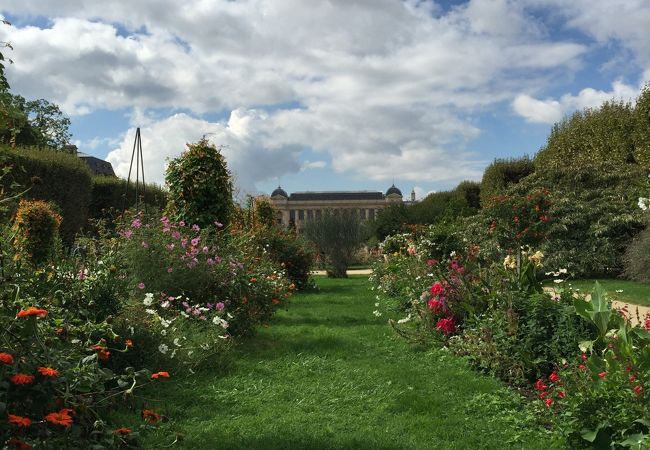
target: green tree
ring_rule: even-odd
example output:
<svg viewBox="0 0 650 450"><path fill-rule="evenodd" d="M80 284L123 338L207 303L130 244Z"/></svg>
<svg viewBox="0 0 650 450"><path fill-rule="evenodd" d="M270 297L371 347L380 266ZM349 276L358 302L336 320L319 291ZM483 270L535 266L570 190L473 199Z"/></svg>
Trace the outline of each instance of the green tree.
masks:
<svg viewBox="0 0 650 450"><path fill-rule="evenodd" d="M634 113L634 132L633 136L634 144L634 158L640 165L646 169L650 169L650 84L646 84L636 102Z"/></svg>
<svg viewBox="0 0 650 450"><path fill-rule="evenodd" d="M400 231L403 225L409 223L409 217L406 206L401 203L397 203L388 206L380 211L373 224L374 234L379 241L383 241L388 236L396 233Z"/></svg>
<svg viewBox="0 0 650 450"><path fill-rule="evenodd" d="M356 253L361 247L367 236L365 228L357 215L342 211L338 212L328 212L319 219L307 222L304 229L304 234L307 239L315 244L318 250L324 258L328 268L327 273L330 278L347 278L346 272Z"/></svg>
<svg viewBox="0 0 650 450"><path fill-rule="evenodd" d="M503 194L507 189L535 171L535 167L533 162L527 155L519 158L500 159L496 159L485 169L481 183L480 190L480 198L482 206L487 206L493 197Z"/></svg>
<svg viewBox="0 0 650 450"><path fill-rule="evenodd" d="M217 222L221 223L225 228L229 223L233 207L232 193L233 189L231 175L227 167L225 159L218 148L204 138L196 143L187 145L187 150L178 157L170 161L165 177L169 192L167 210L168 215L174 220L178 221L182 220L203 227L210 226Z"/></svg>
<svg viewBox="0 0 650 450"><path fill-rule="evenodd" d="M69 131L70 119L64 115L58 106L43 99L28 101L22 96L5 92L0 95L0 105L3 115L4 123L0 124L0 142L10 143L14 146L33 146L60 149L70 142L71 135Z"/></svg>
<svg viewBox="0 0 650 450"><path fill-rule="evenodd" d="M9 84L6 78L4 71L5 68L4 63L6 61L12 63L11 59L6 59L0 50L0 92L9 91ZM5 48L13 49L10 43L6 42L0 41L0 49ZM10 26L11 24L6 20L0 17L0 24Z"/></svg>

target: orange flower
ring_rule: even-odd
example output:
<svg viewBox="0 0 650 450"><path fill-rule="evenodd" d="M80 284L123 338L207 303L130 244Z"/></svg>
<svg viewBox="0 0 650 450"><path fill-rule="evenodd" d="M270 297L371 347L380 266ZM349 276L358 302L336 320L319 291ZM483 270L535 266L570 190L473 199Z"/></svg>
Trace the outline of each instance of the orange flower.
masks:
<svg viewBox="0 0 650 450"><path fill-rule="evenodd" d="M20 373L13 375L10 379L11 382L16 385L27 385L32 384L35 378L34 376Z"/></svg>
<svg viewBox="0 0 650 450"><path fill-rule="evenodd" d="M14 436L9 439L6 444L9 446L13 446L18 448L21 450L27 450L32 448L32 446L26 443L18 438Z"/></svg>
<svg viewBox="0 0 650 450"><path fill-rule="evenodd" d="M44 417L45 420L53 424L60 425L65 427L69 427L73 424L73 420L70 414L73 410L68 408L64 408L57 412L53 412L48 414Z"/></svg>
<svg viewBox="0 0 650 450"><path fill-rule="evenodd" d="M14 360L12 355L8 353L0 352L0 362L9 365L13 364Z"/></svg>
<svg viewBox="0 0 650 450"><path fill-rule="evenodd" d="M131 433L132 431L132 429L124 427L123 427L115 430L114 429L114 433L122 435L126 435Z"/></svg>
<svg viewBox="0 0 650 450"><path fill-rule="evenodd" d="M25 428L30 426L32 422L29 418L16 415L8 414L8 418L9 422L20 427L25 427Z"/></svg>
<svg viewBox="0 0 650 450"><path fill-rule="evenodd" d="M161 420L161 415L157 413L152 410L146 409L144 409L142 415L145 420L151 424L154 424Z"/></svg>
<svg viewBox="0 0 650 450"><path fill-rule="evenodd" d="M130 339L126 339L125 344L127 348L133 347L133 341Z"/></svg>
<svg viewBox="0 0 650 450"><path fill-rule="evenodd" d="M107 351L106 347L99 345L94 345L91 349L96 352L97 352L98 356L99 359L105 361L109 359L110 353L111 352Z"/></svg>
<svg viewBox="0 0 650 450"><path fill-rule="evenodd" d="M17 317L22 318L22 317L33 316L44 317L48 315L48 311L44 309L40 309L32 306L25 310L22 310L18 312Z"/></svg>
<svg viewBox="0 0 650 450"><path fill-rule="evenodd" d="M277 305L281 303L279 299L274 298L273 300L272 298L272 303L273 305Z"/></svg>
<svg viewBox="0 0 650 450"><path fill-rule="evenodd" d="M170 376L168 372L166 371L159 371L161 372L153 373L151 377L152 379L165 378L169 378Z"/></svg>
<svg viewBox="0 0 650 450"><path fill-rule="evenodd" d="M44 376L52 377L55 378L59 376L59 372L56 369L48 367L41 367L37 368L38 372Z"/></svg>

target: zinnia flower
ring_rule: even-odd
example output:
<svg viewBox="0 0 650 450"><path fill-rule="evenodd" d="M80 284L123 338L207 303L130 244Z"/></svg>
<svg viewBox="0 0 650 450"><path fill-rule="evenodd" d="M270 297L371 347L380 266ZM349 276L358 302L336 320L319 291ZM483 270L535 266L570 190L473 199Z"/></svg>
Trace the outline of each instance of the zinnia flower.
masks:
<svg viewBox="0 0 650 450"><path fill-rule="evenodd" d="M603 372L598 373L598 377L602 378L601 379L608 375L608 372L607 371L603 371Z"/></svg>
<svg viewBox="0 0 650 450"><path fill-rule="evenodd" d="M565 398L566 394L564 391L557 391L558 395L561 399Z"/></svg>
<svg viewBox="0 0 650 450"><path fill-rule="evenodd" d="M40 309L32 306L25 310L22 310L18 312L17 317L21 318L24 317L33 316L44 317L48 315L48 311L44 309Z"/></svg>
<svg viewBox="0 0 650 450"><path fill-rule="evenodd" d="M18 438L14 436L12 436L6 443L7 445L11 447L11 446L16 447L21 450L28 450L32 448L32 446L26 443Z"/></svg>
<svg viewBox="0 0 650 450"><path fill-rule="evenodd" d="M433 284L430 290L431 295L435 297L440 295L443 293L444 289L441 283L439 282L437 282Z"/></svg>
<svg viewBox="0 0 650 450"><path fill-rule="evenodd" d="M440 331L445 335L447 336L451 334L455 331L455 326L453 318L444 318L439 320L438 320L436 324L436 329Z"/></svg>
<svg viewBox="0 0 650 450"><path fill-rule="evenodd" d="M9 365L13 364L14 360L12 355L8 353L2 352L0 352L0 362Z"/></svg>
<svg viewBox="0 0 650 450"><path fill-rule="evenodd" d="M145 420L151 424L154 424L161 420L161 415L157 413L152 410L147 409L143 409L142 416Z"/></svg>
<svg viewBox="0 0 650 450"><path fill-rule="evenodd" d="M133 347L133 341L130 339L126 339L125 344L127 348Z"/></svg>
<svg viewBox="0 0 650 450"><path fill-rule="evenodd" d="M639 384L634 387L633 390L637 396L638 396L642 395L643 387Z"/></svg>
<svg viewBox="0 0 650 450"><path fill-rule="evenodd" d="M20 373L13 375L10 379L11 382L16 385L27 385L32 384L35 378L34 376L21 373Z"/></svg>
<svg viewBox="0 0 650 450"><path fill-rule="evenodd" d="M44 419L49 422L56 425L60 425L66 427L70 427L74 421L70 415L74 410L68 408L64 408L57 412L53 412L46 415Z"/></svg>
<svg viewBox="0 0 650 450"><path fill-rule="evenodd" d="M161 372L153 373L151 377L152 379L165 378L169 378L170 376L168 372L166 371L159 371Z"/></svg>
<svg viewBox="0 0 650 450"><path fill-rule="evenodd" d="M548 388L547 387L543 382L541 379L538 379L535 384L535 386L536 390L540 391L544 391Z"/></svg>
<svg viewBox="0 0 650 450"><path fill-rule="evenodd" d="M59 376L59 372L56 369L48 367L40 367L36 369L41 375L55 378Z"/></svg>
<svg viewBox="0 0 650 450"><path fill-rule="evenodd" d="M557 382L561 379L560 378L556 372L554 372L550 374L549 379L552 382Z"/></svg>
<svg viewBox="0 0 650 450"><path fill-rule="evenodd" d="M548 409L549 408L550 408L554 402L553 398L547 398L544 402Z"/></svg>
<svg viewBox="0 0 650 450"><path fill-rule="evenodd" d="M19 427L25 427L25 428L30 426L32 422L29 418L11 414L8 414L8 419L9 423L11 423Z"/></svg>
<svg viewBox="0 0 650 450"><path fill-rule="evenodd" d="M120 428L113 430L115 434L125 435L130 434L132 431L132 429L124 427L123 427L121 428Z"/></svg>

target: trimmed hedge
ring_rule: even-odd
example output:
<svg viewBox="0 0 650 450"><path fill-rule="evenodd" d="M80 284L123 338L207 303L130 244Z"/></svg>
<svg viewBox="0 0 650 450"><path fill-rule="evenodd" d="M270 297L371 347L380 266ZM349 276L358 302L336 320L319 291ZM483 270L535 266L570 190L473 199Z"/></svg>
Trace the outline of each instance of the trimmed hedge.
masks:
<svg viewBox="0 0 650 450"><path fill-rule="evenodd" d="M115 212L121 212L124 206L124 200L126 180L116 177L96 176L92 178L92 193L89 208L89 218L98 219L111 218ZM144 202L149 205L162 209L166 206L167 198L167 193L163 188L155 184L146 184L144 191ZM131 181L126 197L126 207L129 208L135 205L135 184ZM140 186L140 193L142 189Z"/></svg>
<svg viewBox="0 0 650 450"><path fill-rule="evenodd" d="M5 145L0 145L0 154L6 157L5 163L15 166L13 171L2 180L6 188L14 182L24 187L32 187L23 197L54 202L60 208L60 212L63 219L60 229L62 239L66 244L70 244L74 241L74 237L86 222L91 195L92 181L91 174L85 163L75 156L64 152L47 149L42 150L31 148L12 149Z"/></svg>
<svg viewBox="0 0 650 450"><path fill-rule="evenodd" d="M500 159L496 159L485 169L482 180L480 190L480 198L482 207L488 206L491 198L503 194L509 186L516 184L522 179L535 171L535 166L532 160L528 156L524 156L520 158Z"/></svg>

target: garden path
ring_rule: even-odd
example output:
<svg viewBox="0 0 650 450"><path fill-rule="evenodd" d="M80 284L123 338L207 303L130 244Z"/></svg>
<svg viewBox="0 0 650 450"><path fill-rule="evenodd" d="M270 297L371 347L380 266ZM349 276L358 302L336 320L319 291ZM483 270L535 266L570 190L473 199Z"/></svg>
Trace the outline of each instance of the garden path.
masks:
<svg viewBox="0 0 650 450"><path fill-rule="evenodd" d="M230 354L230 363L218 369L205 370L183 380L171 379L161 393L166 402L158 407L171 418L168 424L146 437L145 448L160 448L170 443L170 428L185 437L172 448L213 449L377 449L385 450L549 448L548 436L533 426L522 413L520 399L493 379L475 373L461 360L441 350L417 349L398 338L386 323L387 318L374 316L375 300L366 276L339 280L317 277L319 291L297 294L287 307L254 337L240 342Z"/></svg>

